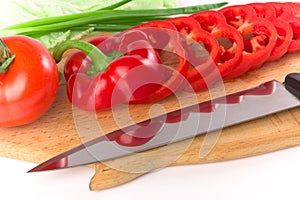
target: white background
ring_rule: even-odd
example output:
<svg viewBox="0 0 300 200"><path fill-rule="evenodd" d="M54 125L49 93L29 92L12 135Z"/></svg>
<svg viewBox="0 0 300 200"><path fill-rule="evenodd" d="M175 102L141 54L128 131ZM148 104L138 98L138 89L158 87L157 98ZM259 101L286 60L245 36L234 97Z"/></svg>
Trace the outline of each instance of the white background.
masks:
<svg viewBox="0 0 300 200"><path fill-rule="evenodd" d="M39 199L74 200L87 199L124 200L143 199L141 200L166 199L180 199L233 200L248 200L282 199L295 200L300 198L299 188L300 176L300 147L294 147L289 149L254 157L218 163L205 164L189 166L171 167L158 170L129 183L115 188L102 191L89 191L88 185L94 171L87 167L81 167L57 171L27 174L27 171L35 166L36 164L4 158L0 158L0 199L26 199L35 200ZM208 3L197 0L180 0L181 5L190 5L202 3ZM236 4L240 2L237 1L230 1L231 4ZM255 2L246 0L242 3ZM209 3L220 1L209 1Z"/></svg>

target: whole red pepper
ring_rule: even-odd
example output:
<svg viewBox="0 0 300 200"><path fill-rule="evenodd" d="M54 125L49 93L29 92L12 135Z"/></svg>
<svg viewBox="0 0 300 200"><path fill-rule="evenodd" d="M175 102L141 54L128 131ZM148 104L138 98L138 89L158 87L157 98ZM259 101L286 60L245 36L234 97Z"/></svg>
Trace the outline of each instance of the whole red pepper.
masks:
<svg viewBox="0 0 300 200"><path fill-rule="evenodd" d="M229 6L222 9L220 11L225 17L228 24L229 24L237 29L243 37L244 41L244 49L241 61L239 63L233 70L230 74L225 77L230 78L239 76L243 74L254 70L262 66L268 59L276 43L277 37L277 33L275 28L271 22L267 20L258 17L254 8L250 6L246 5L237 5L235 6Z"/></svg>
<svg viewBox="0 0 300 200"><path fill-rule="evenodd" d="M87 54L80 50L77 50L70 55L69 55L66 61L64 69L64 76L67 81L73 74L80 72L85 73L88 69L91 66L92 62L91 58L87 56ZM89 41L92 45L97 46L97 47L101 45L101 52L107 55L112 53L117 47L117 38L113 37L105 36L97 36Z"/></svg>
<svg viewBox="0 0 300 200"><path fill-rule="evenodd" d="M114 105L136 101L143 99L157 90L164 84L165 79L163 69L160 64L160 59L156 52L148 42L146 36L141 32L136 30L117 37L114 37L106 39L102 37L91 41L93 43L99 43L98 48L89 43L81 41L67 41L58 46L53 55L56 60L59 61L64 51L71 48L75 48L79 49L88 56L88 61L86 56L81 56L74 61L73 55L67 62L65 68L65 75L67 82L67 94L69 99L74 105L86 110L99 110L109 108ZM125 42L133 36L142 36L146 37L128 44ZM75 52L76 54L82 55L82 53ZM126 46L126 49L120 49ZM102 53L105 52L110 55ZM78 62L78 60L83 62Z"/></svg>
<svg viewBox="0 0 300 200"><path fill-rule="evenodd" d="M271 54L267 61L269 62L274 61L279 59L286 53L287 53L290 46L290 44L293 38L293 30L292 28L288 22L277 17L276 14L275 8L269 4L265 3L252 3L248 5L254 8L258 16L265 19L269 20L274 26L277 32L277 38L276 43L273 49L272 50Z"/></svg>

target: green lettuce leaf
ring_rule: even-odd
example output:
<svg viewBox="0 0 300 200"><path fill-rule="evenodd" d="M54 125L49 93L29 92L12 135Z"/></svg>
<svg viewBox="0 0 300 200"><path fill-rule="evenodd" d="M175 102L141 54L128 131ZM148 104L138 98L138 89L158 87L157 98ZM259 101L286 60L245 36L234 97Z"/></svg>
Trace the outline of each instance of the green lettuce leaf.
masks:
<svg viewBox="0 0 300 200"><path fill-rule="evenodd" d="M27 21L40 18L70 14L77 13L92 11L95 11L113 4L121 0L55 0L21 0L9 0L1 2L0 13L0 29L9 26L21 23ZM155 2L147 0L134 0L127 4L122 6L117 9L151 9L166 8L175 7L179 4L177 0L155 0Z"/></svg>
<svg viewBox="0 0 300 200"><path fill-rule="evenodd" d="M17 24L28 21L41 18L86 12L99 10L100 9L111 5L120 1L120 0L51 0L21 0L10 0L1 2L0 13L0 29ZM147 0L133 0L133 1L118 8L119 9L154 9L176 7L178 3L177 0L155 0L155 2ZM81 37L79 36L85 33L79 32L75 32L68 31L64 32L56 32L41 36L36 37L39 41L51 51L52 51L55 46L61 42L66 40ZM0 36L10 35L10 32L5 32L0 32Z"/></svg>

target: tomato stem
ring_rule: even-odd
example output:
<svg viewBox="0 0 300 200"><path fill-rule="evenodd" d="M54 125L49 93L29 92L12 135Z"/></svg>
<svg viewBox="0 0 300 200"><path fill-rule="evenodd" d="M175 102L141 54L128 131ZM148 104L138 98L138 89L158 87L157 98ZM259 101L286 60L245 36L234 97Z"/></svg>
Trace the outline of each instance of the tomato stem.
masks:
<svg viewBox="0 0 300 200"><path fill-rule="evenodd" d="M17 55L13 55L10 50L4 42L0 39L0 50L2 53L1 52L0 69L0 74L5 74L8 70L11 64L14 60L16 56Z"/></svg>
<svg viewBox="0 0 300 200"><path fill-rule="evenodd" d="M60 62L62 58L63 53L68 50L71 49L79 49L92 59L92 63L87 73L88 75L93 76L100 72L105 71L109 65L112 60L109 56L105 55L102 51L95 46L87 42L78 40L67 40L57 45L53 52L53 58L57 61L55 62Z"/></svg>

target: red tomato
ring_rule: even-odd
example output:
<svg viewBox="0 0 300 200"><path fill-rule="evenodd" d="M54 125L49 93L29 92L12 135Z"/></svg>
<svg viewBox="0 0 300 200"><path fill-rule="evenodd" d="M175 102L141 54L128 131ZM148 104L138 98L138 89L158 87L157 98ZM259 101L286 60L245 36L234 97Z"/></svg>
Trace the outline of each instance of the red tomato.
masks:
<svg viewBox="0 0 300 200"><path fill-rule="evenodd" d="M8 70L0 75L0 127L8 127L24 125L33 122L39 118L49 109L55 98L58 88L58 71L55 60L52 57L51 53L41 44L37 41L29 37L21 36L10 36L8 37L3 37L2 40L7 47L15 57ZM4 52L5 46L0 46L0 52ZM3 61L3 57L0 61L0 68Z"/></svg>

